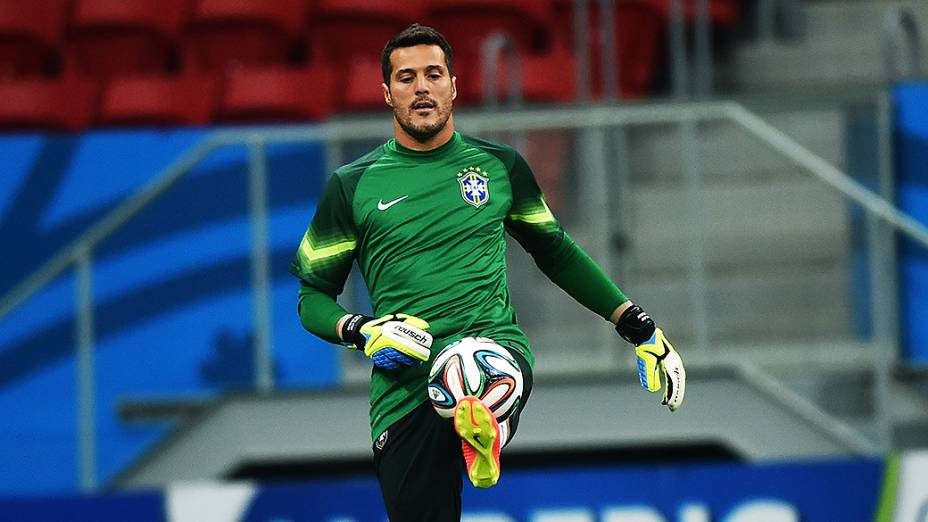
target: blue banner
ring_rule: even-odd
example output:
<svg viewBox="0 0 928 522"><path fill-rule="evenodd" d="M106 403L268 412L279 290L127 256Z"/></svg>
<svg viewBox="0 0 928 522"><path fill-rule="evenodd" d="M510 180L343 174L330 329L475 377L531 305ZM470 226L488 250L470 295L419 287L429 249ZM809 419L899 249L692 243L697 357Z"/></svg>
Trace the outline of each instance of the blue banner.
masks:
<svg viewBox="0 0 928 522"><path fill-rule="evenodd" d="M757 522L835 522L870 521L873 517L881 480L882 464L874 460L771 465L728 465L626 469L523 471L505 473L500 484L488 490L475 489L465 482L463 498L465 517L480 517L485 522L620 522L624 520L643 522ZM255 497L241 522L266 522L270 520L346 522L381 522L385 520L379 489L374 481L348 483L266 487Z"/></svg>
<svg viewBox="0 0 928 522"><path fill-rule="evenodd" d="M541 469L529 471L507 471L496 488L477 490L465 481L463 498L464 522L872 522L881 488L884 464L874 460L851 460L756 465L734 464L584 469ZM172 485L157 502L150 496L106 496L83 499L55 499L28 501L0 501L0 520L56 521L60 520L202 522L384 522L386 518L379 487L373 477L262 486L246 483L196 483Z"/></svg>
<svg viewBox="0 0 928 522"><path fill-rule="evenodd" d="M111 495L103 497L65 496L57 497L39 497L20 499L0 499L0 520L30 522L96 522L115 521L150 522L165 522L168 518L165 513L163 496L159 493L138 493L134 494Z"/></svg>
<svg viewBox="0 0 928 522"><path fill-rule="evenodd" d="M896 86L893 91L896 112L895 121L896 199L901 209L924 224L928 224L928 109L928 83L914 83ZM902 303L900 314L902 334L903 351L909 362L918 365L928 365L928 249L903 238L899 249L899 285Z"/></svg>

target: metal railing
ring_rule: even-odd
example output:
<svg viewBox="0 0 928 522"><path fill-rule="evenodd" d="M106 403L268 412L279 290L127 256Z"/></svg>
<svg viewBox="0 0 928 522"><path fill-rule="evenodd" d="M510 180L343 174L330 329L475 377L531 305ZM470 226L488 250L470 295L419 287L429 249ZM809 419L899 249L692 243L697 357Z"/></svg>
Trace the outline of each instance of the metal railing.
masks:
<svg viewBox="0 0 928 522"><path fill-rule="evenodd" d="M273 389L267 228L267 170L265 148L270 143L315 142L338 144L346 140L385 138L392 132L388 118L351 121L335 121L319 125L284 128L258 128L213 131L148 184L126 200L0 299L0 320L66 271L74 269L77 277L77 312L79 444L81 485L87 492L96 488L94 440L94 350L93 255L99 244L166 192L197 165L221 147L246 146L249 151L249 185L252 232L252 281L256 330L256 382L261 392ZM601 188L610 170L605 158L608 131L632 126L670 124L681 125L681 143L687 170L687 185L692 198L701 186L701 166L694 158L696 123L728 120L867 211L875 228L898 231L928 249L928 229L879 195L875 194L826 161L739 104L730 102L706 102L632 106L608 106L463 114L456 119L459 128L470 133L524 132L547 129L575 129L583 132L583 144L590 156L584 174L591 176L589 193L601 200L587 202L599 221L592 224L604 238L609 236L607 195ZM705 323L708 316L705 285L706 269L702 236L693 233L690 248L690 275L693 285L694 330L704 332L698 336L691 363L699 365L699 352L706 353L709 343ZM895 360L896 334L890 323L893 317L876 317L876 329L885 352L872 356L877 374L879 405L888 405L889 366ZM791 396L783 397L784 404L793 404L807 417L840 440L846 438L848 428L834 418L807 414L815 409ZM873 288L873 303L893 302L893 285L882 278ZM878 260L881 252L892 255L883 239L874 239L870 244L872 259ZM607 259L606 245L589 245L594 258ZM889 183L889 160L881 162L883 186ZM740 367L740 362L723 358L705 362L712 365L731 364ZM880 448L887 449L888 425L883 425ZM889 157L889 135L887 131L880 149ZM847 445L859 448L865 446L856 435ZM689 207L698 214L700 202L691 198ZM776 386L763 386L768 393L776 393ZM882 259L876 266L884 267L893 262ZM757 371L753 367L745 370L749 375Z"/></svg>
<svg viewBox="0 0 928 522"><path fill-rule="evenodd" d="M687 52L686 35L686 22L684 0L670 0L667 37L667 45L669 50L668 71L673 87L673 95L680 100L694 94L702 98L712 95L714 71L711 46L712 34L710 6L710 0L696 0L693 18L694 44L692 66ZM598 10L600 57L602 76L602 100L607 101L620 101L620 79L622 72L619 66L619 51L616 47L616 0L597 0L596 5ZM593 87L591 83L591 58L592 44L589 36L591 15L591 0L574 0L572 12L573 25L572 29L576 63L575 71L578 101L588 101L592 99ZM772 19L772 13L762 18Z"/></svg>
<svg viewBox="0 0 928 522"><path fill-rule="evenodd" d="M489 35L483 42L481 52L482 57L483 99L483 107L490 110L498 109L499 103L498 99L500 80L498 76L498 66L502 57L507 66L506 91L506 103L509 108L517 108L521 106L522 100L522 78L521 63L514 42L504 33L496 32Z"/></svg>
<svg viewBox="0 0 928 522"><path fill-rule="evenodd" d="M884 74L887 81L896 81L904 78L919 77L922 73L922 33L917 19L910 9L900 6L894 6L886 11L882 31L882 46L885 71ZM905 53L900 57L900 46Z"/></svg>

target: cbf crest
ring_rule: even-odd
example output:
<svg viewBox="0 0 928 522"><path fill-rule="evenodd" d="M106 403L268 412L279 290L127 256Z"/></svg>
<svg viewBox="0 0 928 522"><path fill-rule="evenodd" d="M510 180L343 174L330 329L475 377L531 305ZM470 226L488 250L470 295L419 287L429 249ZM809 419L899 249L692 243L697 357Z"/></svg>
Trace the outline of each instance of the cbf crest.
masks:
<svg viewBox="0 0 928 522"><path fill-rule="evenodd" d="M478 208L487 202L490 196L489 191L489 176L487 172L478 167L467 167L457 174L462 196L466 202Z"/></svg>

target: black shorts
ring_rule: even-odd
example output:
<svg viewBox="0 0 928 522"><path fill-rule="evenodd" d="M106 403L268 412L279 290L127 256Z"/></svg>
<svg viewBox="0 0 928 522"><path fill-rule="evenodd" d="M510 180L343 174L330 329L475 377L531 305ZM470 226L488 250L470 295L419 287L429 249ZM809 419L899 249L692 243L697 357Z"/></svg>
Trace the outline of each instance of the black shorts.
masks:
<svg viewBox="0 0 928 522"><path fill-rule="evenodd" d="M431 401L427 401L392 425L378 437L373 446L375 468L390 522L459 522L461 515L461 493L463 485L464 463L461 442L450 419L441 418L432 406ZM530 366L523 356L514 350L508 348L519 364L523 377L523 389L522 400L509 419L510 441L515 434L520 414L530 395L533 380Z"/></svg>

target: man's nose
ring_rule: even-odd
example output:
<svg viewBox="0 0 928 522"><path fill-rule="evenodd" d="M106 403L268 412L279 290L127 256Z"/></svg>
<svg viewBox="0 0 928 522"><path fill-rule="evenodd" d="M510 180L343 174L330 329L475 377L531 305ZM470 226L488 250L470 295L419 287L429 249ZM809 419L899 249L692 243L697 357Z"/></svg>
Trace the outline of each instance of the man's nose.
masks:
<svg viewBox="0 0 928 522"><path fill-rule="evenodd" d="M424 75L419 75L421 76L417 76L416 81L415 90L416 88L416 94L428 94L429 90L428 89L428 85L426 79Z"/></svg>

